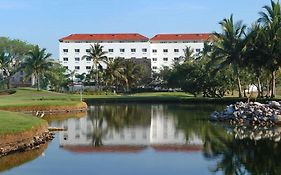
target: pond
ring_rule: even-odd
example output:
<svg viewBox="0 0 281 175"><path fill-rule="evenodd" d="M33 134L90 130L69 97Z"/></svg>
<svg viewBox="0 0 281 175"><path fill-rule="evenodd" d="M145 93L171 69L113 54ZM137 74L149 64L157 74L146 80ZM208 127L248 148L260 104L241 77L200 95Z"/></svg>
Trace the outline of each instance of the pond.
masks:
<svg viewBox="0 0 281 175"><path fill-rule="evenodd" d="M280 138L281 128L255 128L231 127L209 122L208 117L213 110L222 110L223 107L211 105L203 105L199 106L180 104L104 104L91 106L87 114L72 116L60 117L60 121L49 119L50 126L66 128L65 130L56 134L53 141L36 150L28 152L13 154L0 159L0 174L13 175L26 174L30 175L65 174L71 175L82 174L135 174L159 174L163 175L176 174L281 174L281 149Z"/></svg>

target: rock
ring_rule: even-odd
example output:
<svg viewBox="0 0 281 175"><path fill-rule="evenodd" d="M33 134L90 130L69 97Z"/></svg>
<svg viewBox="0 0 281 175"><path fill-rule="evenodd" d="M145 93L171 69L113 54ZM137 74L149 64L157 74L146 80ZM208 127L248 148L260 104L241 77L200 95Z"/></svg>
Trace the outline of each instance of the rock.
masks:
<svg viewBox="0 0 281 175"><path fill-rule="evenodd" d="M274 108L280 108L281 107L280 103L275 101L271 101L270 103L269 101L269 105Z"/></svg>
<svg viewBox="0 0 281 175"><path fill-rule="evenodd" d="M259 106L263 106L263 104L258 102L254 102L253 104Z"/></svg>
<svg viewBox="0 0 281 175"><path fill-rule="evenodd" d="M280 124L281 122L281 115L273 115L272 118L273 122L277 124Z"/></svg>
<svg viewBox="0 0 281 175"><path fill-rule="evenodd" d="M233 105L228 106L224 111L223 114L228 115L229 115L233 114L235 110Z"/></svg>

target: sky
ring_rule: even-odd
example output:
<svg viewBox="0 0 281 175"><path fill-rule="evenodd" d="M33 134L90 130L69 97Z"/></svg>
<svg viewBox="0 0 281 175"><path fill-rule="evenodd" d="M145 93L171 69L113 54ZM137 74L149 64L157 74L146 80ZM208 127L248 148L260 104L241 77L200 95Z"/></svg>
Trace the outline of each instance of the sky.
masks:
<svg viewBox="0 0 281 175"><path fill-rule="evenodd" d="M53 54L53 58L58 58L59 39L65 36L76 33L139 33L152 38L155 34L164 33L207 33L216 31L221 32L219 22L225 18L229 18L232 13L235 21L242 20L245 24L249 25L259 17L258 12L262 11L262 6L270 4L270 0L98 0L4 0L0 0L0 36L9 37L13 39L20 39L32 44L36 44Z"/></svg>

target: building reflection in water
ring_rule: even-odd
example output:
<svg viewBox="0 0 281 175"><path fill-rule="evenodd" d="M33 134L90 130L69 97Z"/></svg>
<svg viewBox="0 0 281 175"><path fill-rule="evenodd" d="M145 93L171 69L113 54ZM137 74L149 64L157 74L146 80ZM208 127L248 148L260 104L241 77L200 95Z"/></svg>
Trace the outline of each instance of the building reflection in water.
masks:
<svg viewBox="0 0 281 175"><path fill-rule="evenodd" d="M86 117L74 119L69 119L56 124L57 126L65 128L67 130L59 133L60 146L68 150L76 152L105 151L116 151L120 152L124 151L137 152L149 147L159 151L198 151L202 149L202 140L194 134L186 139L185 133L181 130L176 128L177 118L165 113L162 105L156 105L140 106L132 105L110 106L108 105L104 106L101 105L97 106L91 106ZM55 125L55 123L51 123L51 125Z"/></svg>

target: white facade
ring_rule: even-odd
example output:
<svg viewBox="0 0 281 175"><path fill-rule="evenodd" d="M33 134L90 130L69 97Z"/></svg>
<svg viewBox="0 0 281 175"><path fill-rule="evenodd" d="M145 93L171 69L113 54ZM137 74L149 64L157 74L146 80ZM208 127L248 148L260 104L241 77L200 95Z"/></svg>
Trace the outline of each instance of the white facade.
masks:
<svg viewBox="0 0 281 175"><path fill-rule="evenodd" d="M128 59L146 58L151 60L151 67L152 71L159 72L164 66L171 67L175 61L183 61L184 51L183 51L186 47L190 47L194 50L195 54L203 50L204 42L208 34L160 34L150 39L139 34L76 34L60 39L59 48L59 59L60 63L71 71L76 70L78 74L84 73L88 73L93 66L91 60L82 59L82 57L88 54L87 51L91 45L98 43L103 46L103 50L107 52L106 56L110 58L122 57Z"/></svg>
<svg viewBox="0 0 281 175"><path fill-rule="evenodd" d="M71 71L75 70L75 67L79 66L79 69L76 69L78 74L87 73L91 69L93 65L92 61L87 61L86 59L82 59L83 56L87 55L86 49L89 49L91 44L92 45L97 44L94 42L90 42L92 43L60 43L60 62L62 65L67 67ZM105 51L109 52L105 55L109 58L123 57L124 58L149 58L149 42L141 42L127 43L113 42L111 43L98 43L103 47L104 51ZM64 52L64 48L68 50L68 52ZM79 49L79 52L75 52L75 49ZM133 51L130 49L135 49L135 52L131 52ZM67 61L64 60L67 58Z"/></svg>
<svg viewBox="0 0 281 175"><path fill-rule="evenodd" d="M165 66L167 67L171 67L174 63L176 61L182 62L184 57L184 48L185 50L187 46L194 50L195 55L196 54L200 53L203 49L204 45L204 42L192 43L193 42L173 41L165 42L155 41L151 41L150 44L150 52L151 66L152 70L157 72L162 68Z"/></svg>
<svg viewBox="0 0 281 175"><path fill-rule="evenodd" d="M145 126L137 126L120 128L117 130L113 128L109 128L105 120L99 128L95 128L95 121L91 121L89 117L85 117L77 119L72 119L66 120L59 124L51 123L51 126L62 127L67 130L59 133L60 146L87 146L92 144L94 134L99 135L103 145L106 146L126 146L130 145L137 146L144 146L167 145L202 145L203 143L201 139L195 134L191 135L188 140L187 140L184 132L176 128L176 124L177 122L175 118L164 113L163 107L157 105L153 105L151 109L151 121L149 125Z"/></svg>

